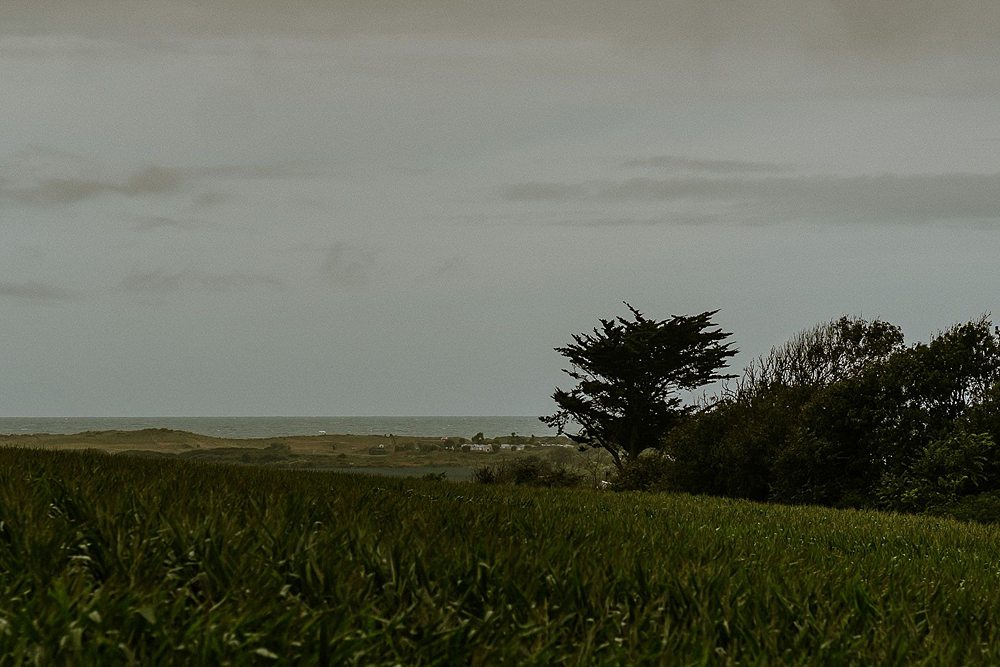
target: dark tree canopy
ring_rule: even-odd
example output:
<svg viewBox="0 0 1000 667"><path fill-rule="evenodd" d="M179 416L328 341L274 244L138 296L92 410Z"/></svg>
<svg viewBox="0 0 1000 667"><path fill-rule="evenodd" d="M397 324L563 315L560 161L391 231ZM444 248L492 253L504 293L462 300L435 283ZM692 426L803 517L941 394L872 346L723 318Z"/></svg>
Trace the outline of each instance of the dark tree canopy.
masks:
<svg viewBox="0 0 1000 667"><path fill-rule="evenodd" d="M725 391L729 399L751 401L777 387L813 390L847 378L857 376L866 368L876 363L883 362L903 347L903 335L900 327L879 319L869 321L859 317L844 316L801 332L783 345L773 348L769 353L750 362L733 389Z"/></svg>
<svg viewBox="0 0 1000 667"><path fill-rule="evenodd" d="M556 389L552 397L560 409L554 414L540 419L583 446L602 447L609 452L619 468L648 448L659 448L664 437L691 408L682 405L681 391L696 389L716 380L732 377L719 373L737 351L726 340L731 334L720 330L711 320L718 311L708 311L694 316L675 316L663 321L649 319L626 302L632 314L631 320L620 317L601 321L601 326L588 333L573 335L573 343L555 349L570 361L572 369L563 371L579 383L571 391ZM575 422L580 428L575 434L565 430Z"/></svg>
<svg viewBox="0 0 1000 667"><path fill-rule="evenodd" d="M881 320L843 317L808 330L750 364L736 387L670 432L663 447L668 464L650 486L663 489L784 502L921 511L957 507L1000 506L1000 362L1000 330L995 329L987 315L940 332L928 342L905 346L900 328Z"/></svg>

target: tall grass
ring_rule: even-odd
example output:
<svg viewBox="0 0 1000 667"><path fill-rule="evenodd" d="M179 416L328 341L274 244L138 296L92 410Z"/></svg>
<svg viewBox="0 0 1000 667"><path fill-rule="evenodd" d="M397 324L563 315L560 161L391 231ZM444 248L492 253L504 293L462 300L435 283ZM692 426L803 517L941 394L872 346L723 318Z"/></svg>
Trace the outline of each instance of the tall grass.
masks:
<svg viewBox="0 0 1000 667"><path fill-rule="evenodd" d="M228 467L82 453L0 450L0 662L7 664L490 664L997 664L1000 660L1000 531L991 527L909 516L773 506L705 498L518 488Z"/></svg>

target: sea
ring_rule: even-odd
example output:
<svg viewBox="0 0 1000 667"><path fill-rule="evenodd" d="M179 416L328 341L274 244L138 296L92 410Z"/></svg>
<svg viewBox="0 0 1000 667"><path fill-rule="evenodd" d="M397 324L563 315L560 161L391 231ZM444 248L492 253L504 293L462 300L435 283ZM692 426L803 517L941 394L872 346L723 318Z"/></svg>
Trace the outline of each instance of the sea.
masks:
<svg viewBox="0 0 1000 667"><path fill-rule="evenodd" d="M331 434L471 437L481 431L486 438L515 434L525 436L553 436L557 433L534 416L365 416L356 417L0 417L0 434L32 434L37 433L70 434L88 431L131 430L158 428L187 431L210 436L236 438L262 438L284 436Z"/></svg>

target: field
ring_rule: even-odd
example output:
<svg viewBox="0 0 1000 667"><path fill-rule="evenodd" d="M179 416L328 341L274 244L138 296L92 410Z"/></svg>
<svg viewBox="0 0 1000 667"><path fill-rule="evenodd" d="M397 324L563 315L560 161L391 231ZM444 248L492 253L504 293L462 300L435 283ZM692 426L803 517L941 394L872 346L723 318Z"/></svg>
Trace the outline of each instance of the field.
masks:
<svg viewBox="0 0 1000 667"><path fill-rule="evenodd" d="M34 434L0 435L0 446L53 450L98 450L110 453L152 458L173 458L195 461L264 466L271 468L305 470L354 470L412 476L444 473L448 479L469 479L474 468L505 459L534 455L563 460L574 457L575 450L551 445L565 445L570 441L563 437L519 438L518 451L484 452L462 451L461 446L470 442L467 438L451 437L331 434L250 439L221 438L168 429L146 429L133 431L97 431L72 434Z"/></svg>
<svg viewBox="0 0 1000 667"><path fill-rule="evenodd" d="M516 488L320 472L299 472L76 452L4 448L0 450L0 650L4 664L567 664L859 664L996 664L1000 659L1000 530L945 520L664 495Z"/></svg>

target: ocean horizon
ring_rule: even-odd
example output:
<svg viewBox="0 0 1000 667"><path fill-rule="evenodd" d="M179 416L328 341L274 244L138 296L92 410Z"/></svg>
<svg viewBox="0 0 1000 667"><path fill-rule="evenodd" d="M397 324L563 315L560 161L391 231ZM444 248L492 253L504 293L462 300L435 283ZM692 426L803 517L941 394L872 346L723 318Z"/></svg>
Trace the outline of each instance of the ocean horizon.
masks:
<svg viewBox="0 0 1000 667"><path fill-rule="evenodd" d="M555 436L556 432L541 422L537 416L423 416L271 417L0 417L0 434L20 435L37 433L70 434L89 431L134 430L157 428L186 431L211 436L231 438L258 438L328 434L346 434L365 435L388 434L411 436L451 436L470 437L481 431L487 438L515 434L526 436Z"/></svg>

